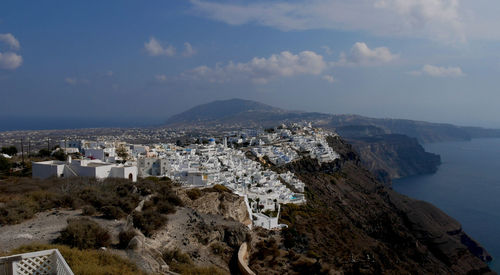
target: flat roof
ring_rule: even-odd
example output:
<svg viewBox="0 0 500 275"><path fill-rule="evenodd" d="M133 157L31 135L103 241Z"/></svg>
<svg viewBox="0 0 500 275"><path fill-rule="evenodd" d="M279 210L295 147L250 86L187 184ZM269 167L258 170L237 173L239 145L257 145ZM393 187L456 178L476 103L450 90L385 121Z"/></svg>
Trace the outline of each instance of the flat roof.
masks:
<svg viewBox="0 0 500 275"><path fill-rule="evenodd" d="M101 163L91 162L89 163L85 166L92 167L98 167L102 166L113 165L110 163Z"/></svg>

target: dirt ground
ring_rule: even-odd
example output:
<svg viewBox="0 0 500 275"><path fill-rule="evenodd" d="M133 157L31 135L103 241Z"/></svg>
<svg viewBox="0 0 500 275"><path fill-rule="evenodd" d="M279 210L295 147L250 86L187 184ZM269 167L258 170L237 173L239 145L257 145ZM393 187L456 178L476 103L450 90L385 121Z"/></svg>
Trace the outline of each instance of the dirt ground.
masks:
<svg viewBox="0 0 500 275"><path fill-rule="evenodd" d="M22 245L33 243L50 243L59 236L59 232L67 226L67 219L81 217L81 210L51 210L36 214L34 218L15 225L0 226L0 252L7 252ZM115 238L125 223L125 221L111 221L93 217L92 219L108 229L115 240Z"/></svg>

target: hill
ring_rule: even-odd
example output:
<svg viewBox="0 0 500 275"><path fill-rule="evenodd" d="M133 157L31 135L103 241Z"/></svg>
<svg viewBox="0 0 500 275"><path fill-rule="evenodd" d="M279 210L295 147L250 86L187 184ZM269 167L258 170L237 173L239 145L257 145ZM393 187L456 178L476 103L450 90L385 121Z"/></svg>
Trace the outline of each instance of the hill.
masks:
<svg viewBox="0 0 500 275"><path fill-rule="evenodd" d="M175 125L180 125L204 123L212 124L215 123L223 123L236 122L243 119L247 120L252 118L269 116L271 117L278 116L289 113L287 111L261 103L253 101L240 99L232 99L228 100L222 100L196 106L182 113L173 116L167 120L166 124L170 126Z"/></svg>
<svg viewBox="0 0 500 275"><path fill-rule="evenodd" d="M275 126L283 123L305 121L311 121L316 126L334 129L342 128L346 126L370 126L377 127L384 134L400 134L415 138L422 143L469 140L473 138L492 137L500 137L500 130L475 127L464 127L443 123L435 123L403 119L379 118L373 118L356 115L340 114L330 114L313 112L291 111L278 108L251 100L235 99L221 100L196 106L182 113L172 116L165 122L164 126L169 127L181 128L204 127L222 127L226 128L239 127L252 127L259 126L264 127Z"/></svg>

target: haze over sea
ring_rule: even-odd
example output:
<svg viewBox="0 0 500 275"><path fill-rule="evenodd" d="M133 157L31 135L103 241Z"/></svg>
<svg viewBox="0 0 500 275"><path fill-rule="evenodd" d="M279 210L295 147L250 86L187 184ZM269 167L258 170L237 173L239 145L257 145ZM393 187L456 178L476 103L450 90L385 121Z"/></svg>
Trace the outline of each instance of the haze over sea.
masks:
<svg viewBox="0 0 500 275"><path fill-rule="evenodd" d="M491 268L500 273L500 179L499 175L500 167L500 139L475 139L469 142L451 142L428 144L424 145L425 149L430 152L440 154L442 159L442 164L436 174L420 176L394 181L393 188L397 191L414 198L430 202L441 209L461 223L465 232L475 239L485 247L495 260L491 264Z"/></svg>

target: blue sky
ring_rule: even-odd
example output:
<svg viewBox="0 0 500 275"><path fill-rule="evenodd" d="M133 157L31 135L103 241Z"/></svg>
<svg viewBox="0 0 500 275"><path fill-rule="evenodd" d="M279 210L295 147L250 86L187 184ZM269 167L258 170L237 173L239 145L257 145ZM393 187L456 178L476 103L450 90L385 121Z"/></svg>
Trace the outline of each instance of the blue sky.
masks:
<svg viewBox="0 0 500 275"><path fill-rule="evenodd" d="M0 117L66 118L157 123L192 106L214 100L239 97L256 100L283 108L334 113L352 113L376 117L404 118L500 128L500 94L497 87L500 64L498 49L500 37L499 3L483 0L383 0L233 1L200 0L186 1L12 1L4 0L0 9Z"/></svg>

